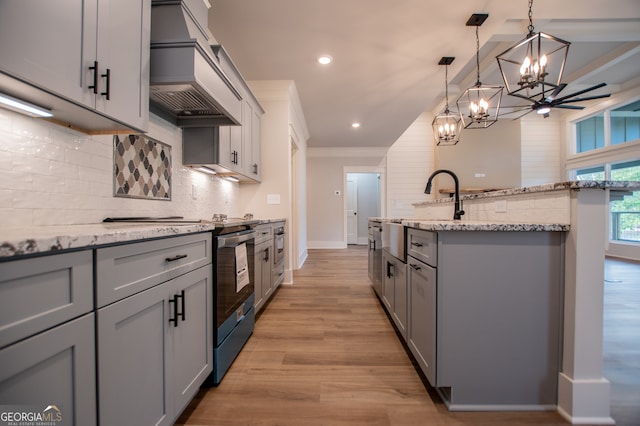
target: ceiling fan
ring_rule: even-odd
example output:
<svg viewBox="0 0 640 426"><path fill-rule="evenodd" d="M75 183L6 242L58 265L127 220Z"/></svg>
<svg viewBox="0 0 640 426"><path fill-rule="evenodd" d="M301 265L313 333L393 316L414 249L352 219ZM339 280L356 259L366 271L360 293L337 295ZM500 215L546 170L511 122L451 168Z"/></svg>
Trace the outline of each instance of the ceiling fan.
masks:
<svg viewBox="0 0 640 426"><path fill-rule="evenodd" d="M555 108L581 110L586 107L578 105L566 105L568 104L609 97L611 94L605 94L582 97L576 97L581 95L606 86L606 83L601 83L565 96L557 97L560 93L568 84L562 83L554 88L551 94L545 97L544 90L539 100L534 99L523 96L513 95L534 103L524 106L514 106L515 110L504 113L503 115L508 115L523 111L527 111L514 119L518 119L531 112L534 111L546 118L549 117L551 109Z"/></svg>

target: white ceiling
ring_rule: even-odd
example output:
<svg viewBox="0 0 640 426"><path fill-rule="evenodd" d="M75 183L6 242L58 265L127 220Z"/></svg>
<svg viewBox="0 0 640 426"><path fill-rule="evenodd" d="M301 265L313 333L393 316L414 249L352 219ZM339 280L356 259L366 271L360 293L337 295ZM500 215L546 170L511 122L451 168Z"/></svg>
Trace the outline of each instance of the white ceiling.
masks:
<svg viewBox="0 0 640 426"><path fill-rule="evenodd" d="M502 84L495 56L524 37L528 23L528 0L456 0L452 1L416 0L211 0L208 25L216 40L226 48L246 80L295 80L311 136L308 147L389 147L422 112L438 113L444 105L444 67L437 64L442 56L453 56L457 58L449 68L449 105L455 105L455 98L476 81L475 28L464 25L473 13L488 13L489 17L479 29L480 45L480 79L483 84ZM563 82L569 83L562 96L604 81L609 85L595 93L613 93L640 85L640 0L536 0L533 5L533 22L536 31L543 31L571 42ZM335 60L330 66L320 66L315 59L322 54L330 54ZM358 130L350 127L355 120L362 124ZM504 103L514 103L505 94Z"/></svg>

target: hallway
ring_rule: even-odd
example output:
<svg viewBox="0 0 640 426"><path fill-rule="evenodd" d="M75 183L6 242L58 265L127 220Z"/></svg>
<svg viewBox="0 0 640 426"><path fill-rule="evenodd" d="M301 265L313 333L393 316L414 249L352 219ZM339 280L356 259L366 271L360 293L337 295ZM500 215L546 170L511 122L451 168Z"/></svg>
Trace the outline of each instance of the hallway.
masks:
<svg viewBox="0 0 640 426"><path fill-rule="evenodd" d="M310 250L309 257L302 269L294 273L294 286L283 286L258 318L254 334L225 377L219 387L201 391L176 424L188 425L288 425L292 426L389 425L568 425L556 412L449 412L432 389L427 390L373 292L367 277L367 246L352 246L343 250Z"/></svg>

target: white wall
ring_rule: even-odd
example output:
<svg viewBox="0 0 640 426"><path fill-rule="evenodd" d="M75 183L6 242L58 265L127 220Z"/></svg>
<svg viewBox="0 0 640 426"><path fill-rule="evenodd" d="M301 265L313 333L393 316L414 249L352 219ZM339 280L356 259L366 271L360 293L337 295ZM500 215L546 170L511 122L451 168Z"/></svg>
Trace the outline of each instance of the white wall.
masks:
<svg viewBox="0 0 640 426"><path fill-rule="evenodd" d="M459 143L453 146L436 146L436 164L438 169L448 169L452 171L458 176L461 188L486 189L516 188L521 187L521 144L520 123L511 119L501 119L487 129L464 129L461 133ZM434 183L434 190L435 194L441 188L454 188L454 181L445 175L438 177ZM475 174L485 175L479 178Z"/></svg>
<svg viewBox="0 0 640 426"><path fill-rule="evenodd" d="M144 216L177 215L189 218L208 219L215 212L236 216L240 214L238 200L238 184L211 177L182 167L182 153L181 130L152 114L148 136L172 146L172 201L130 199L113 197L113 135L90 136L41 120L0 109L0 227L25 227L37 225L55 225L97 223L110 216ZM197 199L192 199L192 185L196 185Z"/></svg>
<svg viewBox="0 0 640 426"><path fill-rule="evenodd" d="M359 172L368 170L377 171L384 158L386 149L374 148L351 149L347 148L307 148L307 199L308 203L307 216L307 222L308 244L309 248L346 248L344 189L345 173L358 168ZM334 191L340 191L340 195L336 195Z"/></svg>
<svg viewBox="0 0 640 426"><path fill-rule="evenodd" d="M306 258L307 251L306 192L306 144L309 134L301 107L295 83L289 80L276 80L272 81L251 81L247 83L266 112L262 117L261 128L262 144L261 148L262 182L258 184L247 184L240 186L240 203L249 211L264 219L286 219L287 242L285 256L285 283L291 283L293 279L292 271L300 266ZM267 198L270 194L279 196L280 200L278 204L267 204Z"/></svg>

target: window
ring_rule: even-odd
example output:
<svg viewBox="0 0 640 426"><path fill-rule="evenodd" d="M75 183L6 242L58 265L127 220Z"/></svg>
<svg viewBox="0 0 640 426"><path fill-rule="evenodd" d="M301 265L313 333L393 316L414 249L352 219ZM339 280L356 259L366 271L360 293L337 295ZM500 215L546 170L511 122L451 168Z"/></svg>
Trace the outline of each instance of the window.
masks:
<svg viewBox="0 0 640 426"><path fill-rule="evenodd" d="M591 181L592 180L605 180L605 171L604 166L594 167L585 169L577 170L576 173L576 179L579 180Z"/></svg>
<svg viewBox="0 0 640 426"><path fill-rule="evenodd" d="M629 241L640 242L640 191L633 192L611 192L610 198L611 224L611 240ZM611 180L640 180L640 160L636 161L626 162L611 165Z"/></svg>
<svg viewBox="0 0 640 426"><path fill-rule="evenodd" d="M581 153L595 150L609 146L613 146L628 142L636 141L640 140L640 100L639 100L579 121L575 123L576 135L576 153ZM605 134L605 129L609 126L609 134Z"/></svg>
<svg viewBox="0 0 640 426"><path fill-rule="evenodd" d="M586 119L576 123L577 148L576 152L579 153L605 147L604 126L604 115L600 113L600 115Z"/></svg>
<svg viewBox="0 0 640 426"><path fill-rule="evenodd" d="M569 155L567 162L567 170L572 178L585 181L594 180L629 181L640 181L640 101L636 98L631 102L627 101L624 105L619 104L596 115L575 122L575 138L573 148L574 155ZM609 191L610 237L611 242L640 243L640 191L613 191Z"/></svg>
<svg viewBox="0 0 640 426"><path fill-rule="evenodd" d="M615 109L611 111L611 144L614 145L640 139L640 101L638 101Z"/></svg>

